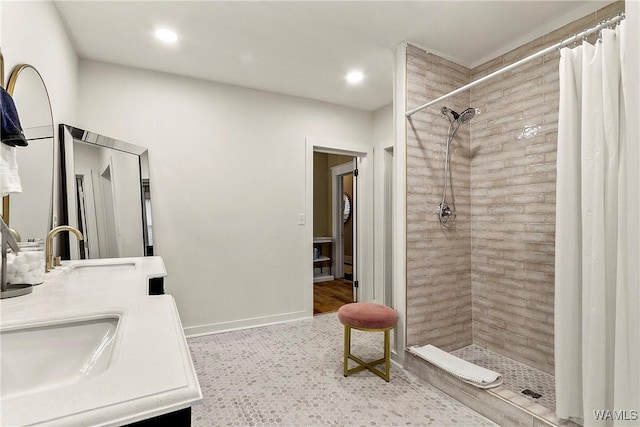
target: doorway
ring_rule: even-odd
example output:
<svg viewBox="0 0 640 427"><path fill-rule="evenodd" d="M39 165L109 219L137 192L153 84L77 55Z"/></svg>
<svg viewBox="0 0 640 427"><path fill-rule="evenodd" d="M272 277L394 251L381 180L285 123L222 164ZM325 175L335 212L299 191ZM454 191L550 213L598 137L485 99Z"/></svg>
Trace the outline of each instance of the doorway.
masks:
<svg viewBox="0 0 640 427"><path fill-rule="evenodd" d="M356 240L354 236L357 230L357 218L354 214L356 207L356 183L354 173L356 166L355 156L313 152L313 179L313 240L314 244L313 263L313 314L336 312L342 305L355 301L357 296L354 287L356 260L354 253Z"/></svg>

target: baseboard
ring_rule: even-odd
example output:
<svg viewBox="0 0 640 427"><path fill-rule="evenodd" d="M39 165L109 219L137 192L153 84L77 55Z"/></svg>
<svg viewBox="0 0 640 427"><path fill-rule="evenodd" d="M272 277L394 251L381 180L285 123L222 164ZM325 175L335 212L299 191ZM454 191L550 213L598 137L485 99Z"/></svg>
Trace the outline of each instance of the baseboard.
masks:
<svg viewBox="0 0 640 427"><path fill-rule="evenodd" d="M208 324L204 325L185 327L183 329L186 337L188 338L219 333L265 326L299 320L308 319L312 317L307 315L306 311L298 311L276 315L252 318L233 321Z"/></svg>

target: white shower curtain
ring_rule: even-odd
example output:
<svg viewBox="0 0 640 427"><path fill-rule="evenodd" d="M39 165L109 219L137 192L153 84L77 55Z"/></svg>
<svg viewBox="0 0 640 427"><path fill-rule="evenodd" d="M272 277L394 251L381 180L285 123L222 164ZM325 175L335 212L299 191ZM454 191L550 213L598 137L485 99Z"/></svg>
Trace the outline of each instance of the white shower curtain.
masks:
<svg viewBox="0 0 640 427"><path fill-rule="evenodd" d="M629 77L624 70L624 22L615 30L604 30L595 46L586 42L574 49L565 48L561 51L560 70L560 101L557 160L557 191L555 281L555 341L556 413L561 418L582 419L585 426L616 425L640 425L640 416L635 397L638 388L637 379L630 373L635 372L640 361L631 346L640 325L633 325L631 312L640 309L629 296L637 295L638 277L638 261L631 257L630 249L639 242L640 214L637 210L638 203L637 182L629 182L629 176L638 176L633 169L640 166L627 157L628 144L638 144L638 140L628 141L626 120L640 120L625 114L629 94L625 94L625 87Z"/></svg>

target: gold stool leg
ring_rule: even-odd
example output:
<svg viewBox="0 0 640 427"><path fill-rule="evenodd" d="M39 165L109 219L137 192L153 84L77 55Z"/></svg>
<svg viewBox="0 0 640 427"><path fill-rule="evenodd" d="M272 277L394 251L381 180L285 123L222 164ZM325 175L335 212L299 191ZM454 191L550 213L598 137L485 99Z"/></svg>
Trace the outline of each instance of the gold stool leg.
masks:
<svg viewBox="0 0 640 427"><path fill-rule="evenodd" d="M344 349L343 370L343 374L346 378L349 375L359 372L366 369L388 382L390 381L390 332L392 328L382 329L374 329L354 328L369 332L384 332L384 356L380 359L368 362L362 360L351 353L350 348L352 327L344 324ZM359 365L351 369L348 368L348 362L349 358ZM385 365L384 371L375 367L376 365L384 363Z"/></svg>
<svg viewBox="0 0 640 427"><path fill-rule="evenodd" d="M345 377L348 375L348 361L350 354L350 345L351 333L351 329L348 325L344 325L344 348L343 369L343 373Z"/></svg>
<svg viewBox="0 0 640 427"><path fill-rule="evenodd" d="M384 332L384 348L385 370L385 374L384 378L388 383L390 379L390 329L386 329Z"/></svg>

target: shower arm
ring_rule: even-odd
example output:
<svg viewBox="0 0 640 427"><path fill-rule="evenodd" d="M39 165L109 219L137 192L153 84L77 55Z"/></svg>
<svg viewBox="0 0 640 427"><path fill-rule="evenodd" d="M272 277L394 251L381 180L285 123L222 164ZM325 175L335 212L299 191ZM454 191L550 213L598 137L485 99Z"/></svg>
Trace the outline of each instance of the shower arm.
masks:
<svg viewBox="0 0 640 427"><path fill-rule="evenodd" d="M412 115L426 108L442 101L452 96L476 86L494 77L518 67L535 59L579 41L585 38L591 34L613 25L625 19L625 14L624 12L593 27L535 53L516 62L491 73L466 85L452 91L429 102L406 112L405 116L410 119Z"/></svg>

